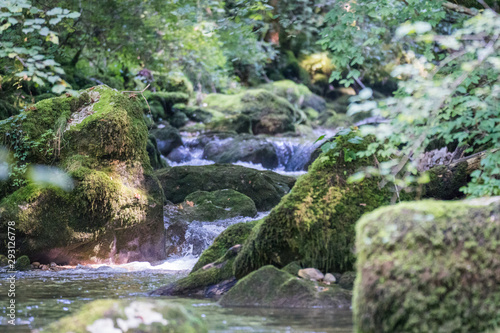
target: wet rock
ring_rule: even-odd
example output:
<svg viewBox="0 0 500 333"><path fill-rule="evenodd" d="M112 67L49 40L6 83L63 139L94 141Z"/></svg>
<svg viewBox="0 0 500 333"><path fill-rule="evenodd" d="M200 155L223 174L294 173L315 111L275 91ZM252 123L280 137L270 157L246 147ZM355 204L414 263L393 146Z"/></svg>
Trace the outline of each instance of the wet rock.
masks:
<svg viewBox="0 0 500 333"><path fill-rule="evenodd" d="M314 281L319 281L323 280L324 276L324 274L317 269L313 268L306 268L298 271L298 276L304 279Z"/></svg>
<svg viewBox="0 0 500 333"><path fill-rule="evenodd" d="M180 128L187 124L189 120L188 118L183 112L179 111L175 111L173 115L168 118L169 123L174 127L176 128Z"/></svg>
<svg viewBox="0 0 500 333"><path fill-rule="evenodd" d="M209 122L217 111L208 109L203 107L195 106L187 106L183 104L176 104L173 108L174 112L182 112L192 121L205 123Z"/></svg>
<svg viewBox="0 0 500 333"><path fill-rule="evenodd" d="M500 310L500 263L499 259L500 219L500 197L458 201L423 201L403 203L379 209L362 217L356 227L357 274L359 274L354 289L354 320L359 332L482 332L497 329Z"/></svg>
<svg viewBox="0 0 500 333"><path fill-rule="evenodd" d="M50 268L56 268L58 266L55 262L51 262L50 264Z"/></svg>
<svg viewBox="0 0 500 333"><path fill-rule="evenodd" d="M332 284L336 283L336 279L334 275L330 273L329 273L325 274L325 275L323 279L323 282L326 284Z"/></svg>
<svg viewBox="0 0 500 333"><path fill-rule="evenodd" d="M301 308L349 308L351 301L351 293L335 285L324 287L318 286L317 283L300 279L284 271L280 270L273 266L265 266L243 278L221 298L220 305L230 307L236 306L255 307Z"/></svg>
<svg viewBox="0 0 500 333"><path fill-rule="evenodd" d="M288 193L295 182L294 178L277 174L271 171L261 171L234 165L229 165L213 164L215 165L197 166L185 166L173 167L168 169L158 170L156 174L159 179L164 191L166 199L176 203L181 203L191 193L198 191L214 191L224 189L231 189L246 195L254 201L258 211L263 211L268 210L275 206L280 201L281 197Z"/></svg>
<svg viewBox="0 0 500 333"><path fill-rule="evenodd" d="M41 265L40 268L43 272L44 271L50 270L50 267L47 265Z"/></svg>
<svg viewBox="0 0 500 333"><path fill-rule="evenodd" d="M170 152L167 157L170 161L178 163L187 162L193 159L193 157L188 149L184 146L180 146Z"/></svg>
<svg viewBox="0 0 500 333"><path fill-rule="evenodd" d="M35 269L39 269L41 265L39 262L33 262L31 265L32 268Z"/></svg>
<svg viewBox="0 0 500 333"><path fill-rule="evenodd" d="M0 124L0 136L9 141L12 136L8 134L21 130L31 140L44 143L57 125L63 143L57 157L39 146L28 151L27 162L33 165L52 165L67 173L72 180L60 187L52 186L47 187L31 182L7 194L0 202L0 226L9 221L16 221L16 243L18 250L29 255L33 261L74 263L112 258L116 262L123 262L164 258L164 229L162 215L163 193L151 167L146 148L148 137L147 128L144 122L142 107L138 101L106 86L97 86L80 92L77 97L64 95L40 101L35 106ZM4 142L10 146L13 142Z"/></svg>
<svg viewBox="0 0 500 333"><path fill-rule="evenodd" d="M183 142L178 130L166 123L162 123L160 128L155 129L151 130L150 134L156 138L157 144L158 149L162 155L166 156L174 149L180 146L182 146Z"/></svg>
<svg viewBox="0 0 500 333"><path fill-rule="evenodd" d="M242 114L227 116L226 117L217 119L207 124L208 129L215 131L231 131L237 133L241 133L245 134L252 133L252 121L250 117Z"/></svg>
<svg viewBox="0 0 500 333"><path fill-rule="evenodd" d="M260 164L265 168L272 169L278 167L278 158L276 150L273 144L263 139L260 139L250 135L243 135L231 138L220 141L209 142L204 148L203 157L205 159L211 160L217 163L234 163L239 161L246 162L250 162L256 164Z"/></svg>
<svg viewBox="0 0 500 333"><path fill-rule="evenodd" d="M207 332L204 322L181 306L165 300L141 299L134 300L98 300L85 305L75 314L65 317L50 325L46 328L48 332L59 333L73 332L78 333L132 332L153 333L163 332L180 333L200 333Z"/></svg>

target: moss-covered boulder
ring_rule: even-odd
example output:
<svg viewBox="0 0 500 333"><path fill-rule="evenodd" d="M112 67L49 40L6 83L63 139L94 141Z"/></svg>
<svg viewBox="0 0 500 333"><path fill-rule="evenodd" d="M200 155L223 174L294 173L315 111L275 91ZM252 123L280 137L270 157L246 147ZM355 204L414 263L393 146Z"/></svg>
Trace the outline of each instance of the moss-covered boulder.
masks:
<svg viewBox="0 0 500 333"><path fill-rule="evenodd" d="M241 245L250 234L253 228L258 225L259 221L251 221L253 222L240 223L230 226L217 237L209 248L205 250L189 275L186 277L152 292L152 295L166 295L171 296L176 295L214 297L222 295L230 289L236 282L233 271L233 266L236 255L241 249Z"/></svg>
<svg viewBox="0 0 500 333"><path fill-rule="evenodd" d="M500 326L500 197L451 202L427 201L404 203L379 209L361 218L357 224L356 246L358 255L357 264L357 276L354 292L354 317L358 332L481 332Z"/></svg>
<svg viewBox="0 0 500 333"><path fill-rule="evenodd" d="M250 162L256 164L261 164L264 168L273 169L278 167L279 163L275 146L270 142L251 135L240 135L220 141L213 141L204 146L203 158L219 163L234 163L239 161L246 162Z"/></svg>
<svg viewBox="0 0 500 333"><path fill-rule="evenodd" d="M170 72L166 74L160 73L153 73L153 78L152 87L158 91L176 92L180 92L184 93L188 95L192 95L194 91L193 86L191 82L184 73L180 72Z"/></svg>
<svg viewBox="0 0 500 333"><path fill-rule="evenodd" d="M25 156L24 160L16 163L51 164L58 167L72 177L72 182L64 189L38 184L25 179L24 185L10 190L0 202L0 226L5 229L7 221L16 221L17 237L16 241L19 251L28 254L34 261L64 263L68 262L97 261L110 258L116 262L139 260L155 260L164 258L164 232L162 215L163 193L158 181L153 173L146 148L148 137L141 106L136 99L124 95L106 86L98 86L81 92L75 97L65 95L41 101L23 112L0 123L0 136L6 146L17 150Z"/></svg>
<svg viewBox="0 0 500 333"><path fill-rule="evenodd" d="M188 106L184 104L177 104L173 106L173 112L181 112L185 114L189 119L195 122L207 123L215 117L224 117L220 112L206 108L197 106Z"/></svg>
<svg viewBox="0 0 500 333"><path fill-rule="evenodd" d="M288 132L293 132L295 129L295 124L305 120L305 115L285 99L263 89L256 89L233 95L213 94L208 95L203 101L209 107L225 113L227 115L236 115L240 114L250 117L252 128L252 134L274 134Z"/></svg>
<svg viewBox="0 0 500 333"><path fill-rule="evenodd" d="M322 113L326 108L326 101L321 97L311 92L308 87L302 84L298 84L290 80L281 80L275 82L269 83L260 87L263 89L269 91L277 95L286 99L291 103L303 109L311 108L316 111Z"/></svg>
<svg viewBox="0 0 500 333"><path fill-rule="evenodd" d="M254 307L300 308L349 308L351 304L351 293L335 285L325 286L311 281L307 281L271 265L267 265L251 273L242 279L221 298L220 303L223 306L233 307L235 306Z"/></svg>
<svg viewBox="0 0 500 333"><path fill-rule="evenodd" d="M161 123L159 127L150 131L150 134L155 137L157 144L158 149L163 156L167 156L171 151L180 146L182 146L183 142L179 132L175 127L171 126L167 123Z"/></svg>
<svg viewBox="0 0 500 333"><path fill-rule="evenodd" d="M131 333L135 332L150 333L198 333L207 332L207 329L202 319L197 317L180 305L164 300L140 299L134 300L100 300L92 302L84 306L75 314L63 318L45 328L44 331L56 333L64 333L68 332L79 333L116 332Z"/></svg>
<svg viewBox="0 0 500 333"><path fill-rule="evenodd" d="M15 270L21 271L25 271L30 269L31 267L31 263L29 257L25 255L23 255L16 259L14 267L15 267Z"/></svg>
<svg viewBox="0 0 500 333"><path fill-rule="evenodd" d="M361 215L390 202L393 193L387 188L380 189L376 178L367 178L363 182L349 184L347 180L359 167L373 165L374 161L372 157L356 157L356 151L365 149L370 139L361 140L355 133L335 137L335 147L318 158L310 168L308 174L301 176L291 191L271 212L256 231L248 238L235 262L235 277L240 278L261 267L271 264L281 268L293 261L300 261L304 267L314 267L326 272L342 272L352 270L355 260L354 251L355 223Z"/></svg>
<svg viewBox="0 0 500 333"><path fill-rule="evenodd" d="M223 219L227 219L235 217L253 217L257 215L257 210L252 199L245 195L231 189L224 189L211 192L201 191L197 191L190 194L185 198L184 204L184 208L189 215L195 220L202 221L213 221Z"/></svg>
<svg viewBox="0 0 500 333"><path fill-rule="evenodd" d="M237 133L252 134L252 120L249 116L242 114L238 114L236 115L231 115L221 118L216 119L211 122L207 124L207 128L213 131L229 131Z"/></svg>
<svg viewBox="0 0 500 333"><path fill-rule="evenodd" d="M231 189L241 193L251 198L259 211L263 211L268 210L275 206L286 193L288 193L295 183L295 178L282 175L269 171L262 171L235 165L214 164L203 166L181 166L158 170L156 174L164 190L166 199L176 203L181 203L190 194L197 191L213 191L225 189Z"/></svg>

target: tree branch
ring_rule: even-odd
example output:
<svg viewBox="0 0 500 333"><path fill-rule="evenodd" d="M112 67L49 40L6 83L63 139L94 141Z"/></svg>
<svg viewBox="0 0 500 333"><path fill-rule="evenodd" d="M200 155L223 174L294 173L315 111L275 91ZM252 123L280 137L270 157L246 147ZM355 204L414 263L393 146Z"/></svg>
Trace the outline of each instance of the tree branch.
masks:
<svg viewBox="0 0 500 333"><path fill-rule="evenodd" d="M443 7L449 10L464 14L471 16L475 16L479 13L478 10L474 9L475 8L470 8L449 2L444 2L443 5Z"/></svg>

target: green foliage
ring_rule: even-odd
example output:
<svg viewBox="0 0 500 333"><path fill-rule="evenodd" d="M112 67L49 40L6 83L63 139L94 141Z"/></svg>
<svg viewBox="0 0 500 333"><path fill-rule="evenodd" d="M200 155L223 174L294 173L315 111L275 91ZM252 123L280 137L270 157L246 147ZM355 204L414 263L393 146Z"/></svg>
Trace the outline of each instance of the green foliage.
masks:
<svg viewBox="0 0 500 333"><path fill-rule="evenodd" d="M67 89L66 84L60 75L65 74L59 62L54 60L56 46L59 42L58 33L52 28L57 25L66 24L65 21L79 18L79 13L56 7L46 10L42 10L32 5L30 0L1 0L0 5L0 34L2 38L0 45L0 63L8 69L3 76L4 68L0 73L1 82L8 79L12 74L27 81L32 81L37 85L42 86L47 82L51 83L53 92L60 93Z"/></svg>
<svg viewBox="0 0 500 333"><path fill-rule="evenodd" d="M491 10L486 10L464 22L461 28L450 35L440 35L430 31L430 25L420 22L401 26L396 33L400 37L414 33L419 34L415 41L438 46L446 52L437 60L432 61L411 51L407 52L408 63L397 66L391 74L399 79L399 89L394 96L378 103L370 99L371 90L367 89L354 98L349 113L353 114L363 111L372 111L373 115L386 117L391 121L375 127L365 126L362 133L375 135L379 140L359 156L367 156L378 150L380 156L392 158L375 169L364 170L369 173L384 176L386 181L402 187L427 181L428 177L418 175L424 170L418 165L422 155L433 140L441 140L446 144L453 143L462 148L468 153L486 150L486 157L482 159L480 168L472 173L472 182L461 190L471 196L500 195L500 153L497 149L500 145L500 61L500 42L498 34L500 27L499 15Z"/></svg>

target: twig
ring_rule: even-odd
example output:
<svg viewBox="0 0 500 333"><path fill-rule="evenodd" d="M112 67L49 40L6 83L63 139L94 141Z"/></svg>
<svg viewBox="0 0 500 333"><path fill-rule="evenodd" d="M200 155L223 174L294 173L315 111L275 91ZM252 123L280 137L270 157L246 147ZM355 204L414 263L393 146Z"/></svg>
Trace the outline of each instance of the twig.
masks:
<svg viewBox="0 0 500 333"><path fill-rule="evenodd" d="M477 0L477 2L478 2L486 9L492 10L492 8L483 0Z"/></svg>
<svg viewBox="0 0 500 333"><path fill-rule="evenodd" d="M460 13L462 13L471 16L476 16L478 13L479 12L475 9L467 8L467 7L456 4L449 2L444 2L443 5L444 8Z"/></svg>
<svg viewBox="0 0 500 333"><path fill-rule="evenodd" d="M151 109L149 104L146 98L143 93L149 88L150 84L148 84L143 90L139 91L122 91L122 93L140 93L143 98L148 106L149 112L151 115Z"/></svg>

